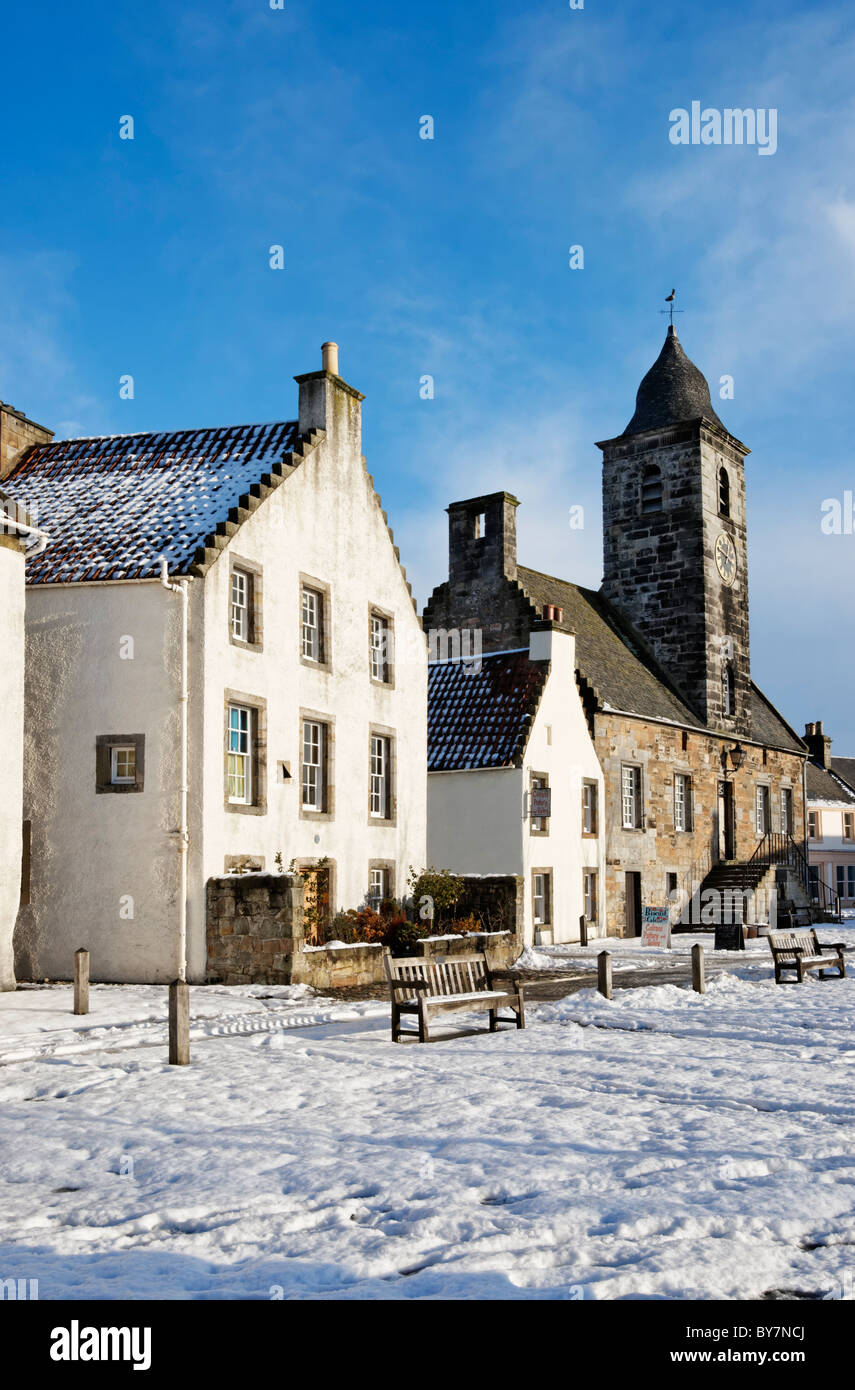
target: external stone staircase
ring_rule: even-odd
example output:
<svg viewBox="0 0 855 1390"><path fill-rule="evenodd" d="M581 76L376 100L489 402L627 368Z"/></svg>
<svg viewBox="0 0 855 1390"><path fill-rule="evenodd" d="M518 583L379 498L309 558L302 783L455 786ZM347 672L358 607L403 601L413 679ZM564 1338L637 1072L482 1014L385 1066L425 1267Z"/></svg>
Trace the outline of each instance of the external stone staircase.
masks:
<svg viewBox="0 0 855 1390"><path fill-rule="evenodd" d="M730 860L718 863L707 874L694 898L684 911L684 921L674 927L674 931L714 930L716 924L738 922L760 924L775 920L773 896L777 889L777 907L786 899L798 908L810 908L810 900L800 878L798 868L791 866Z"/></svg>

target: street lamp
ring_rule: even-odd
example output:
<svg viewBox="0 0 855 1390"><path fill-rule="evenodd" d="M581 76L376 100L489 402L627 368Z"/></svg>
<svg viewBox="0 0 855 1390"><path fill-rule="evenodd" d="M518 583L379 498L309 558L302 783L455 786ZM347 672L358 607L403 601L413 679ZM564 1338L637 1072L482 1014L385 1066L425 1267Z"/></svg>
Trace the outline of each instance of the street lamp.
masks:
<svg viewBox="0 0 855 1390"><path fill-rule="evenodd" d="M739 771L745 759L745 752L740 743L737 742L734 747L729 750L729 757L732 765L735 771Z"/></svg>

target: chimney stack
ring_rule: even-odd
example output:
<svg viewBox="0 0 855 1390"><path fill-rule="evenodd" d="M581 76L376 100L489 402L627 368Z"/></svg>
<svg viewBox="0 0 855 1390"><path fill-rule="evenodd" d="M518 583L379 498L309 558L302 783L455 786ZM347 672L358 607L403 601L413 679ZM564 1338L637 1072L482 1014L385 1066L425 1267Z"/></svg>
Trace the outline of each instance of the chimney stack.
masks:
<svg viewBox="0 0 855 1390"><path fill-rule="evenodd" d="M361 404L364 396L339 376L338 345L329 341L322 344L322 369L294 377L299 386L298 429L302 436L314 429L323 430L330 436L335 436L361 457Z"/></svg>
<svg viewBox="0 0 855 1390"><path fill-rule="evenodd" d="M827 771L831 769L831 737L824 735L822 721L806 723L804 740L807 745L811 760Z"/></svg>
<svg viewBox="0 0 855 1390"><path fill-rule="evenodd" d="M53 438L53 431L47 429L30 420L19 411L10 405L0 402L0 480L8 477L24 452L30 446L50 443Z"/></svg>
<svg viewBox="0 0 855 1390"><path fill-rule="evenodd" d="M509 493L499 492L453 503L447 509L449 520L449 579L454 591L471 592L476 586L496 586L504 577L515 581L517 572L516 549L516 510L520 502Z"/></svg>

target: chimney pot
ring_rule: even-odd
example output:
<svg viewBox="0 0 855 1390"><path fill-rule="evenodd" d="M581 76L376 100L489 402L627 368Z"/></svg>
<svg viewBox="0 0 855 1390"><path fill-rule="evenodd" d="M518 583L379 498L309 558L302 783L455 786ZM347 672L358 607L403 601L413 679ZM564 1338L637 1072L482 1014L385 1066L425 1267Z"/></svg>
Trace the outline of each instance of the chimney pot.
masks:
<svg viewBox="0 0 855 1390"><path fill-rule="evenodd" d="M339 375L338 354L338 345L333 342L327 342L322 345L322 366L324 371L329 372L334 375Z"/></svg>

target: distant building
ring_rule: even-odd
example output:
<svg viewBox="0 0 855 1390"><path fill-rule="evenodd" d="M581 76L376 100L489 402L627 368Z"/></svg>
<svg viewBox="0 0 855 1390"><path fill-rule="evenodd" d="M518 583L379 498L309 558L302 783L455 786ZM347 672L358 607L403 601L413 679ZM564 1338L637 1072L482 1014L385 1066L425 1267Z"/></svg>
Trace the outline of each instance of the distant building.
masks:
<svg viewBox="0 0 855 1390"><path fill-rule="evenodd" d="M527 647L474 658L431 662L429 670L428 774L428 861L437 867L464 874L514 874L522 877L524 890L524 943L551 944L580 939L580 916L592 937L604 933L604 837L602 829L603 778L574 681L574 637L548 621L532 626Z"/></svg>
<svg viewBox="0 0 855 1390"><path fill-rule="evenodd" d="M57 541L28 566L25 816L33 823L32 893L21 909L16 939L19 968L25 978L68 978L75 948L87 946L95 980L165 981L181 968L180 924L185 903L188 978L200 982L206 975L206 882L231 871L298 867L309 872L308 900L318 916L405 892L408 866L425 864L427 648L409 587L361 450L361 394L339 377L336 345L325 345L323 369L299 377L299 419L278 423L34 443L18 458L4 485L22 503L36 507ZM161 555L187 602L187 814L182 814L182 593L163 586ZM7 569L23 563L17 552L3 549ZM20 844L20 800L11 814ZM15 621L19 627L23 595L15 593Z"/></svg>
<svg viewBox="0 0 855 1390"><path fill-rule="evenodd" d="M566 697L571 712L580 696L605 781L605 903L608 934L639 934L644 906L663 906L675 896L709 902L748 879L759 892L784 883L778 868L786 871L788 895L804 898L802 863L789 841L804 843L803 743L750 678L744 445L727 431L712 407L707 383L670 328L661 353L639 387L634 415L622 433L603 442L604 581L598 593L523 566L516 561L516 498L504 491L453 503L449 508L449 577L432 594L422 618L427 632L473 629L484 654L522 648L544 617L575 636L575 679Z"/></svg>
<svg viewBox="0 0 855 1390"><path fill-rule="evenodd" d="M831 738L824 734L822 721L806 724L805 740L810 756L806 770L808 839L807 843L811 880L816 890L821 882L830 894L838 898L842 907L855 908L855 759L831 757Z"/></svg>

